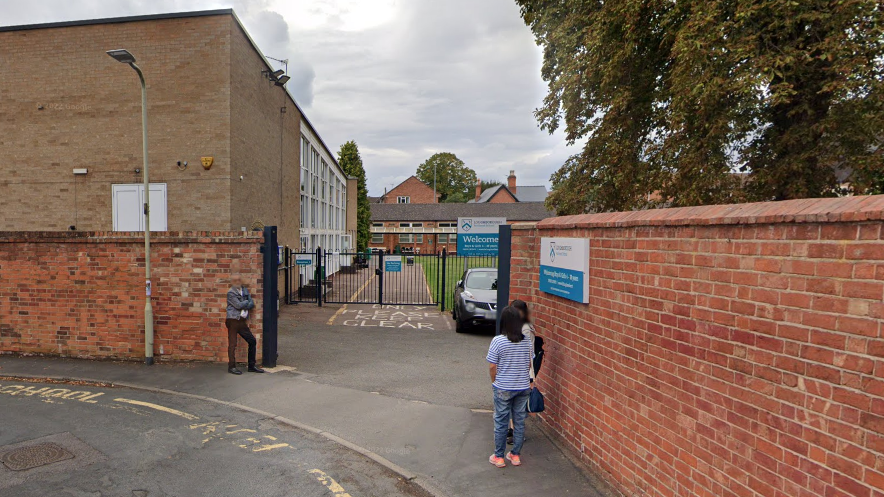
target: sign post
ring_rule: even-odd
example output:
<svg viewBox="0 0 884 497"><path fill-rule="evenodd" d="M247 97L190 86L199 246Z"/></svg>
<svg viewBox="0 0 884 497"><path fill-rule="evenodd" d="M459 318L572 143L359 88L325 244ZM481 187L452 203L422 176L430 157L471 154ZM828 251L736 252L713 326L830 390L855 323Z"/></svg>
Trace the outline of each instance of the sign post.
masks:
<svg viewBox="0 0 884 497"><path fill-rule="evenodd" d="M458 218L457 237L457 255L466 256L497 256L499 249L499 227L506 224L506 218L493 218L483 217L481 218Z"/></svg>
<svg viewBox="0 0 884 497"><path fill-rule="evenodd" d="M540 249L540 263L539 290L581 303L589 303L589 240L584 238L542 238Z"/></svg>

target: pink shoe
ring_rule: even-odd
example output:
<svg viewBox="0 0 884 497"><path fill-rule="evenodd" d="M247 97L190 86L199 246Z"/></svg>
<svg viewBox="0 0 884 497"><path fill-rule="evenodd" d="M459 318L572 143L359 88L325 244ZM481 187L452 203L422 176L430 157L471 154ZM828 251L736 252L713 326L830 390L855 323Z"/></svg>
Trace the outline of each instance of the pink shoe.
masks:
<svg viewBox="0 0 884 497"><path fill-rule="evenodd" d="M510 452L508 452L505 457L508 460L515 466L520 466L521 464L520 456L518 455L514 455Z"/></svg>
<svg viewBox="0 0 884 497"><path fill-rule="evenodd" d="M492 454L489 459L489 462L499 468L504 468L506 465L504 458L498 457Z"/></svg>

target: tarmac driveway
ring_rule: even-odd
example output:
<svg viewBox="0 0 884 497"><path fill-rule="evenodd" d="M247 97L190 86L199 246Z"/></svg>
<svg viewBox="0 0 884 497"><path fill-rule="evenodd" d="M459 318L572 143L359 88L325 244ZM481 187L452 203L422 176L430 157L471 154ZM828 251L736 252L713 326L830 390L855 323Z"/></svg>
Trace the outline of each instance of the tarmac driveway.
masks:
<svg viewBox="0 0 884 497"><path fill-rule="evenodd" d="M435 306L353 304L318 307L312 304L287 305L282 309L279 324L278 363L295 367L313 381L396 397L442 405L479 409L491 409L491 392L485 355L494 329L478 329L469 333L459 334L455 332L450 313L440 313Z"/></svg>

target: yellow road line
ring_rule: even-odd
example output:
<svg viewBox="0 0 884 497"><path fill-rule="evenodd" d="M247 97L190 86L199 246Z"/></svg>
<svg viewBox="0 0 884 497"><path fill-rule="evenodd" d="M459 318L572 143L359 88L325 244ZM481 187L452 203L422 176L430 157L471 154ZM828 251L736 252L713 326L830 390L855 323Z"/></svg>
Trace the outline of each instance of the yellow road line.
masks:
<svg viewBox="0 0 884 497"><path fill-rule="evenodd" d="M200 417L180 411L163 406L146 402L122 398L117 398L113 401L145 407L182 417L189 420L196 420Z"/></svg>
<svg viewBox="0 0 884 497"><path fill-rule="evenodd" d="M339 308L333 316L328 320L327 325L332 325L336 317L337 317L346 309L347 305L348 304L344 304L341 308Z"/></svg>
<svg viewBox="0 0 884 497"><path fill-rule="evenodd" d="M319 482L326 486L332 493L335 497L351 497L350 494L345 491L343 487L321 470L317 469L313 469L308 472L315 476Z"/></svg>
<svg viewBox="0 0 884 497"><path fill-rule="evenodd" d="M279 443L281 444L266 445L256 448L251 451L255 452L259 452L266 451L289 446L289 444L285 443Z"/></svg>
<svg viewBox="0 0 884 497"><path fill-rule="evenodd" d="M356 300L358 295L370 284L377 275L372 275L349 299L351 302ZM346 308L348 304L345 304L328 320L327 325L332 325L334 321Z"/></svg>

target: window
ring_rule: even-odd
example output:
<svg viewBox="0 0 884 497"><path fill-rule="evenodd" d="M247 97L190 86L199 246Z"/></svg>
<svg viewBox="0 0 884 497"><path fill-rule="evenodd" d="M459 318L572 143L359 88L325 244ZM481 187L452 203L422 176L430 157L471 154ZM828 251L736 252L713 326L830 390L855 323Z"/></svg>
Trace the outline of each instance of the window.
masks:
<svg viewBox="0 0 884 497"><path fill-rule="evenodd" d="M384 234L382 233L372 233L371 238L371 243L374 244L383 244L384 242Z"/></svg>
<svg viewBox="0 0 884 497"><path fill-rule="evenodd" d="M413 234L410 233L406 234L399 234L399 244L410 244L412 243L417 244L423 244L423 234Z"/></svg>
<svg viewBox="0 0 884 497"><path fill-rule="evenodd" d="M410 203L410 197L408 196L398 196L397 199L397 203L401 204L405 204Z"/></svg>
<svg viewBox="0 0 884 497"><path fill-rule="evenodd" d="M438 222L438 227L455 227L455 229L457 225L456 222L440 222L439 224Z"/></svg>
<svg viewBox="0 0 884 497"><path fill-rule="evenodd" d="M306 195L300 195L300 228L306 228L307 212L308 208L307 203L308 201ZM302 188L303 190L303 183Z"/></svg>
<svg viewBox="0 0 884 497"><path fill-rule="evenodd" d="M450 234L442 233L438 235L438 243L441 244L449 243L452 244L457 244L457 234Z"/></svg>
<svg viewBox="0 0 884 497"><path fill-rule="evenodd" d="M311 149L310 144L306 137L302 135L301 138L301 165L300 188L302 192L306 192L309 179L309 171L310 149Z"/></svg>
<svg viewBox="0 0 884 497"><path fill-rule="evenodd" d="M414 227L423 227L423 223L421 222L415 222L411 223L405 222L401 222L400 224L399 222L399 227L403 228Z"/></svg>

